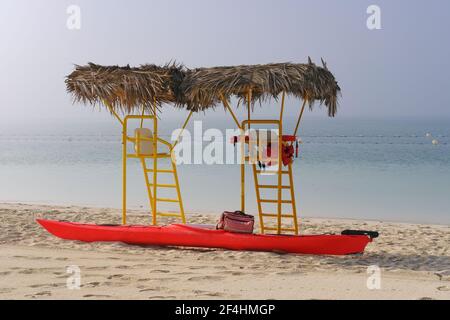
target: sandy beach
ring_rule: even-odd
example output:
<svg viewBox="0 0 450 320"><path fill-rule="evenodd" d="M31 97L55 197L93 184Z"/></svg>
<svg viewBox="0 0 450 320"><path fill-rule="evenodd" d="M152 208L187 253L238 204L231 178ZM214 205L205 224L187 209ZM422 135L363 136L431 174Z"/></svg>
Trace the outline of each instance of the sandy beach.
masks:
<svg viewBox="0 0 450 320"><path fill-rule="evenodd" d="M0 207L0 299L253 299L450 299L450 227L443 225L425 225L389 222L307 218L301 219L301 230L303 234L338 232L346 228L378 230L381 236L368 246L364 254L343 257L298 255L258 252L242 252L222 250L130 246L118 243L85 243L61 240L47 233L34 220L39 217L64 220L103 223L120 223L120 212L116 209L2 203ZM368 266L380 267L380 288L368 289ZM71 274L67 272L70 265L80 269L80 289L67 288L67 281ZM129 223L144 224L150 222L150 215L144 211L134 210L129 213ZM192 214L187 216L191 223L215 223L216 216Z"/></svg>

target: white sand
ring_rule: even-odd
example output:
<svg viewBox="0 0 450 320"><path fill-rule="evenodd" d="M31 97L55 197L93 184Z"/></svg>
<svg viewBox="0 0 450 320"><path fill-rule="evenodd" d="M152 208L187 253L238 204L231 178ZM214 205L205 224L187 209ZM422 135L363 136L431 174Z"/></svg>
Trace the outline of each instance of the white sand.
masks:
<svg viewBox="0 0 450 320"><path fill-rule="evenodd" d="M186 249L132 246L118 243L96 243L90 244L59 239L49 234L33 221L38 217L102 223L120 223L120 210L113 209L16 204L0 204L0 299L47 299L51 298L74 299L84 298L155 299L334 299L450 299L450 226L443 226L328 219L302 219L302 233L309 234L340 231L347 228L378 230L381 236L368 246L364 255L336 257L332 256L317 256L201 249ZM367 289L367 266L376 265L381 268L381 288L372 290ZM77 265L81 272L81 289L67 289L66 281L70 275L66 272L69 265ZM130 214L130 223L149 223L149 213L135 211ZM193 223L214 223L214 216L190 215L189 220Z"/></svg>

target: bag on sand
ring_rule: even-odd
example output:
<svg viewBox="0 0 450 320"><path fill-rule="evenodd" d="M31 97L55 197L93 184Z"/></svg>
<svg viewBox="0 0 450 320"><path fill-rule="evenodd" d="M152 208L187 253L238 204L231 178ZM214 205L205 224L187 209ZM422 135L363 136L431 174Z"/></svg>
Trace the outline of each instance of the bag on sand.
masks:
<svg viewBox="0 0 450 320"><path fill-rule="evenodd" d="M215 229L222 229L226 231L232 232L243 233L253 233L254 223L254 218L252 215L248 215L241 211L237 211L231 212L226 211L223 212L217 225Z"/></svg>

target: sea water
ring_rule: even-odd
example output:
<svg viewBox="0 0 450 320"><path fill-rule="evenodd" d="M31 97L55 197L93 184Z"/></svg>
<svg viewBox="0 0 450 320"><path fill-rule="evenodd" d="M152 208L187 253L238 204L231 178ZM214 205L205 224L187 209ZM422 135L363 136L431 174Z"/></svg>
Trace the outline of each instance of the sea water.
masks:
<svg viewBox="0 0 450 320"><path fill-rule="evenodd" d="M302 124L300 153L293 166L298 215L310 217L334 217L450 224L450 119L358 119L338 117L334 119L312 118ZM0 131L0 202L17 202L116 207L121 207L121 192L122 172L120 127L111 121L98 123L64 121L42 125L27 126L16 124L2 127ZM210 213L217 214L225 210L235 210L240 208L240 166L231 164L223 165L185 164L178 167L179 178L186 212ZM139 162L130 158L128 169L128 203L131 208L149 208L144 179ZM246 176L247 212L256 214L255 193L250 166ZM206 128L233 128L233 123L215 118L207 122ZM169 141L171 131L178 125L173 121L160 122L161 134ZM285 128L288 133L296 123L287 119Z"/></svg>

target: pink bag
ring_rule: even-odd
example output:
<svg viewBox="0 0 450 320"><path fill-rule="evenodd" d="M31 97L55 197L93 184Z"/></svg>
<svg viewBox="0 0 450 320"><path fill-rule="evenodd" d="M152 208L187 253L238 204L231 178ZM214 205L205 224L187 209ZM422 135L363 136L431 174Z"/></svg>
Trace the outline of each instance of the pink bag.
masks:
<svg viewBox="0 0 450 320"><path fill-rule="evenodd" d="M227 211L223 212L217 225L215 229L222 229L226 231L232 232L243 233L253 233L254 222L254 218L252 215L248 215L240 211L230 212Z"/></svg>

